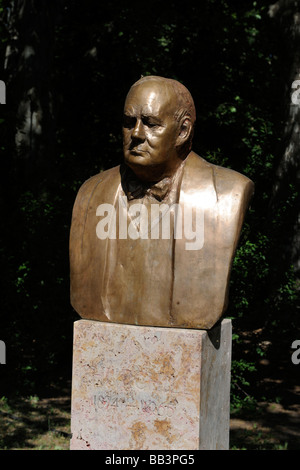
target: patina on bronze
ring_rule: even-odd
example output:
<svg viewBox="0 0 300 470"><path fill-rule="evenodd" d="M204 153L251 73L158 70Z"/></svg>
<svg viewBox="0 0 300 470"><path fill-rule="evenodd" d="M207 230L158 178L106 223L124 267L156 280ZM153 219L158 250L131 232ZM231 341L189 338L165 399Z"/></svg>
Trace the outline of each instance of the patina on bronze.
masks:
<svg viewBox="0 0 300 470"><path fill-rule="evenodd" d="M149 76L142 78L132 86L125 101L123 131L124 164L90 177L79 190L74 206L70 237L70 257L71 303L81 317L94 320L141 325L210 329L225 313L228 302L228 288L232 263L245 215L254 190L253 182L236 171L211 164L191 151L191 146L196 116L193 100L188 90L178 82L167 78ZM138 203L148 218L151 211L157 208L161 217L167 217L162 209L170 206L170 237L154 236L155 228L150 224L143 236L140 226L130 212ZM181 213L202 213L203 242L196 248L186 249L191 240L182 230L182 237L175 236L178 219L175 214L174 207ZM109 236L99 235L99 222L103 217L105 208L115 218L113 224L108 224ZM133 233L141 233L138 238L130 236L130 226ZM127 227L124 233L124 219Z"/></svg>

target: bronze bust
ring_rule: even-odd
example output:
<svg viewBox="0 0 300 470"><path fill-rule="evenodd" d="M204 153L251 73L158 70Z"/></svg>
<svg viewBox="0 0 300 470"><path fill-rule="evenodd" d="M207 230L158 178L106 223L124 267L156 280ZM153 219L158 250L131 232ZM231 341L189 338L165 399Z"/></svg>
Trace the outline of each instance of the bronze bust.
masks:
<svg viewBox="0 0 300 470"><path fill-rule="evenodd" d="M210 329L223 315L227 308L229 279L233 259L245 215L254 190L253 181L235 171L211 164L191 151L196 114L193 100L188 90L180 83L174 80L149 75L141 79L132 86L126 98L124 110L123 135L124 161L121 165L95 175L85 182L80 189L74 204L70 237L70 259L71 303L81 317L98 321L142 325Z"/></svg>

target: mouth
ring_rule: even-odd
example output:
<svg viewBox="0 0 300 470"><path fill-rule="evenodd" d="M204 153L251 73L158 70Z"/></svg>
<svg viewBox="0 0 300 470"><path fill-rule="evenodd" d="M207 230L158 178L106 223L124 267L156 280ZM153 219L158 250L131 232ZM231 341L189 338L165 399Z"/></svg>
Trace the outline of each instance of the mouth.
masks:
<svg viewBox="0 0 300 470"><path fill-rule="evenodd" d="M144 150L136 148L132 148L134 149L129 149L130 154L134 156L142 156L149 152L147 152Z"/></svg>

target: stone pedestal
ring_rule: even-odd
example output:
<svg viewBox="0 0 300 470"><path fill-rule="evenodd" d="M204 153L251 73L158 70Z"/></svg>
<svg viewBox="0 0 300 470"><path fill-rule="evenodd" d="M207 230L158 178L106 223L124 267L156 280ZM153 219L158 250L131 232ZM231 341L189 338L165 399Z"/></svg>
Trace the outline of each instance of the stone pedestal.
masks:
<svg viewBox="0 0 300 470"><path fill-rule="evenodd" d="M140 450L172 450L229 449L229 437L231 345L231 321L226 319L209 331L203 330L134 326L85 320L75 321L74 330L71 428L72 434L71 449Z"/></svg>

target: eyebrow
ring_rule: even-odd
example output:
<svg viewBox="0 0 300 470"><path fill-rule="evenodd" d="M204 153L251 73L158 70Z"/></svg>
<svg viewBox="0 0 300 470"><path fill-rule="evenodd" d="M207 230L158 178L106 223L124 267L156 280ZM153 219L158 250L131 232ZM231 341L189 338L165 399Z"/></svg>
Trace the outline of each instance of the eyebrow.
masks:
<svg viewBox="0 0 300 470"><path fill-rule="evenodd" d="M144 112L146 113L142 113L141 117L144 118L153 120L157 122L157 123L161 123L162 122L159 116L157 115L153 115L155 114Z"/></svg>
<svg viewBox="0 0 300 470"><path fill-rule="evenodd" d="M129 118L133 117L132 118L136 116L132 113L125 111L124 111L123 115L126 117L131 117Z"/></svg>
<svg viewBox="0 0 300 470"><path fill-rule="evenodd" d="M148 119L153 121L158 124L162 124L162 122L163 122L159 116L151 113L144 112L141 114L141 118L144 119ZM130 111L131 110L125 110L124 113L124 117L132 118L136 118L136 114L135 113Z"/></svg>

